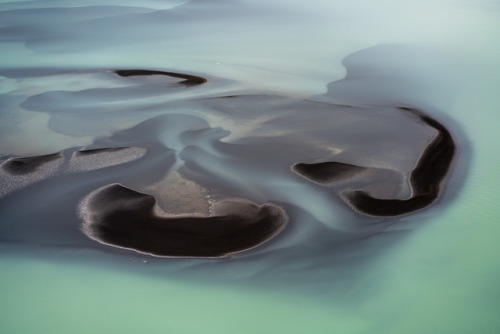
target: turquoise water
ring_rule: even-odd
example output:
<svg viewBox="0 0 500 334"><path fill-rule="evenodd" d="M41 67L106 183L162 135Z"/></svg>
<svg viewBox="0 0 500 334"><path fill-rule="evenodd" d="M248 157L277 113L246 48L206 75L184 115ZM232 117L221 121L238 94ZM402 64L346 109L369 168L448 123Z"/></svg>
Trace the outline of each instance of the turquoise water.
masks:
<svg viewBox="0 0 500 334"><path fill-rule="evenodd" d="M0 2L0 37L1 97L0 152L3 158L46 154L111 142L114 135L167 112L176 122L156 141L166 143L178 160L194 162L202 155L214 179L227 181L220 192L284 206L292 220L282 234L260 247L223 259L162 259L101 245L79 233L77 202L107 178L117 178L136 187L147 182L137 176L148 162L110 171L85 165L93 173L65 174L60 170L44 182L18 181L24 186L0 199L0 327L2 333L87 333L91 331L107 333L194 333L497 333L500 329L499 251L500 215L498 208L500 156L497 151L500 97L500 47L496 38L500 29L500 3L493 1L316 1L304 3L296 1L140 1L87 3L68 1L23 2L5 1ZM288 111L280 98L236 104L249 113L258 102L283 116L283 126L265 114L237 119L228 116L229 106L203 99L230 94L261 94L361 106L412 105L428 111L451 130L459 150L442 197L434 206L417 213L391 220L360 218L338 203L331 205L325 191L280 170L276 173L268 166L279 163L269 157L238 171L239 164L226 157L202 140L240 144L259 138L267 145L280 134L302 129L285 119L294 120L300 109ZM149 83L113 77L105 70L123 68L161 69L208 77L209 85L184 90L172 88L168 95L145 92L130 94L120 90ZM212 130L208 135L189 138L203 155L184 150L180 133L201 127ZM308 156L308 147L322 146L318 154L352 147L345 143L325 148L321 136L310 135L299 153ZM204 192L193 185L184 195L201 202ZM407 160L395 162L383 161L394 168L407 167ZM360 227L369 221L385 228ZM202 187L211 190L208 180L200 178ZM162 81L152 83L152 88L165 87ZM169 154L157 149L158 159ZM372 161L368 152L360 161ZM179 113L193 118L177 118Z"/></svg>

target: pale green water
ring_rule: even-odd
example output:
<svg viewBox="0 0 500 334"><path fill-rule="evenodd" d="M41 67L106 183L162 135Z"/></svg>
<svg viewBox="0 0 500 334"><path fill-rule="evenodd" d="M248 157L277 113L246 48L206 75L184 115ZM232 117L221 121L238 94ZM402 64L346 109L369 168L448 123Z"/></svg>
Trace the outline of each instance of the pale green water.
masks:
<svg viewBox="0 0 500 334"><path fill-rule="evenodd" d="M64 256L27 247L24 252L5 243L0 259L0 333L250 333L465 333L500 333L500 243L500 211L497 206L500 193L500 155L498 151L500 115L500 45L497 40L500 29L500 3L493 1L450 2L379 1L368 4L344 1L308 3L272 1L255 3L255 8L276 15L282 6L291 19L282 27L273 26L274 18L263 14L256 32L253 16L246 17L234 31L227 31L227 23L217 19L185 33L176 24L164 43L158 43L158 36L145 36L140 48L131 47L126 38L113 47L102 46L72 52L73 42L55 40L34 51L17 42L2 40L0 55L2 68L58 66L77 67L142 66L189 70L241 81L242 88L265 89L308 96L324 93L328 82L342 79L346 72L340 61L351 53L381 43L405 43L435 48L438 60L401 59L416 89L405 95L441 111L460 127L470 142L470 152L461 153L471 162L464 181L458 172L443 199L444 208L417 215L426 222L373 258L357 265L320 268L331 272L332 288L327 290L316 269L310 269L311 278L306 280L308 267L296 265L302 275L299 281L278 281L293 276L293 269L286 273L271 272L260 281L259 273L266 273L265 266L243 267L245 279L226 279L231 270L238 271L237 265L206 271L186 272L169 276L169 268L145 271L122 263L110 263L124 259L110 256L101 261L94 252L88 257L71 248L60 250ZM24 154L51 151L93 142L91 136L71 137L46 128L47 116L19 109L9 128L16 131L2 130L2 153ZM26 89L28 84L6 79L1 91L10 92L17 88L42 91L40 83ZM309 31L302 31L293 24L294 10L303 11ZM226 40L243 35L250 39L238 48ZM336 274L344 270L351 272L349 282L345 282ZM24 5L1 1L15 9ZM371 14L385 19L382 25ZM276 40L284 40L282 46L275 47ZM208 37L205 49L198 46ZM154 9L154 0L144 5ZM44 48L60 47L51 53ZM303 45L297 52L297 40ZM164 2L160 8L170 8Z"/></svg>
<svg viewBox="0 0 500 334"><path fill-rule="evenodd" d="M27 260L14 263L2 260L2 265L10 268L8 274L2 274L2 283L9 286L3 298L9 300L8 305L4 304L1 318L3 331L7 333L47 333L62 332L87 333L91 331L106 333L134 333L138 332L161 333L167 332L184 333L204 332L209 333L252 333L256 331L270 333L281 332L302 333L311 329L323 333L329 332L333 326L344 331L357 331L365 325L357 316L335 307L318 303L313 299L292 294L287 295L217 286L190 284L121 273L84 267Z"/></svg>

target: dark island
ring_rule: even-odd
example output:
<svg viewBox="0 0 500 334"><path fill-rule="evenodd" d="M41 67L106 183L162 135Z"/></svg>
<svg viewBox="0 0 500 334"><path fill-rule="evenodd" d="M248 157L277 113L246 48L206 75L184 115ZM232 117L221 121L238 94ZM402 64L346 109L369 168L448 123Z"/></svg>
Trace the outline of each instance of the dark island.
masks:
<svg viewBox="0 0 500 334"><path fill-rule="evenodd" d="M122 77L137 76L162 75L177 78L184 79L177 84L183 85L187 87L194 86L206 83L208 80L205 78L186 74L171 72L153 70L133 69L129 69L125 70L114 70L113 72Z"/></svg>
<svg viewBox="0 0 500 334"><path fill-rule="evenodd" d="M413 108L400 107L399 109L410 114L437 131L436 137L427 145L414 169L411 171L409 179L411 187L412 195L409 199L381 199L373 197L366 191L348 191L340 194L343 200L356 211L365 215L386 217L404 215L425 208L434 202L439 196L444 180L453 160L456 147L450 132L441 124L421 111ZM316 164L310 164L300 163L292 166L292 170L298 174L316 183L326 186L335 181L351 177L370 168L335 162L325 162Z"/></svg>
<svg viewBox="0 0 500 334"><path fill-rule="evenodd" d="M81 230L89 237L104 244L111 245L157 256L170 257L221 257L255 247L272 238L284 228L288 219L283 209L270 204L259 206L250 202L242 201L231 205L227 205L222 214L216 214L212 216L160 215L155 212L156 201L153 196L135 191L118 184L113 184L102 188L91 194L83 201L80 207L80 212L84 222Z"/></svg>

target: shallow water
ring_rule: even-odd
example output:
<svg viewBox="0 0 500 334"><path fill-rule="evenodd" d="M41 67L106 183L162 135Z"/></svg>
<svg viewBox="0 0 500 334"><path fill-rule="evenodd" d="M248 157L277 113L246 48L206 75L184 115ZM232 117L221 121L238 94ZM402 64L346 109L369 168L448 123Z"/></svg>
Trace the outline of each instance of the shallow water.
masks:
<svg viewBox="0 0 500 334"><path fill-rule="evenodd" d="M500 77L500 48L497 42L500 3L496 1L312 1L113 1L87 2L67 1L0 1L0 162L62 152L33 172L13 174L0 169L0 310L0 326L5 333L104 332L305 333L496 333L500 330L498 243L500 213L497 208L500 159L496 151ZM271 204L283 209L289 219L283 230L256 247L220 258L161 258L106 244L87 237L81 229L88 208L83 198L114 182L157 198L156 214L205 216L219 212L233 212L244 203ZM351 189L369 190L375 197L404 199L412 195L410 173L437 132L399 108L421 109L451 131L457 150L439 200L425 209L399 217L371 217L354 212L340 195ZM293 164L333 161L370 168L366 175L330 185L317 184L292 171ZM148 69L206 77L207 83L191 86L179 84L180 79L161 75L121 77L112 71L122 69ZM131 148L82 154L78 151L110 147Z"/></svg>

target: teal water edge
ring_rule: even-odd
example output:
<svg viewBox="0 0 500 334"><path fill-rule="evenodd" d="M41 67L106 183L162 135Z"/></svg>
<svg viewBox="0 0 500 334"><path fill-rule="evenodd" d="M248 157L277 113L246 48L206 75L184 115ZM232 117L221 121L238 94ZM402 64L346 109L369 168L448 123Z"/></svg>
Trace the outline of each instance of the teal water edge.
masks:
<svg viewBox="0 0 500 334"><path fill-rule="evenodd" d="M500 213L497 202L500 195L499 115L500 59L500 2L495 0L373 1L190 0L166 1L1 1L0 6L0 333L345 333L350 334L499 333ZM391 217L375 217L353 209L343 196L353 190L367 191L375 198L404 200L416 194L410 176L438 132L404 110L418 110L450 131L456 150L435 203ZM303 176L293 166L329 162L343 167L341 177L317 174Z"/></svg>

